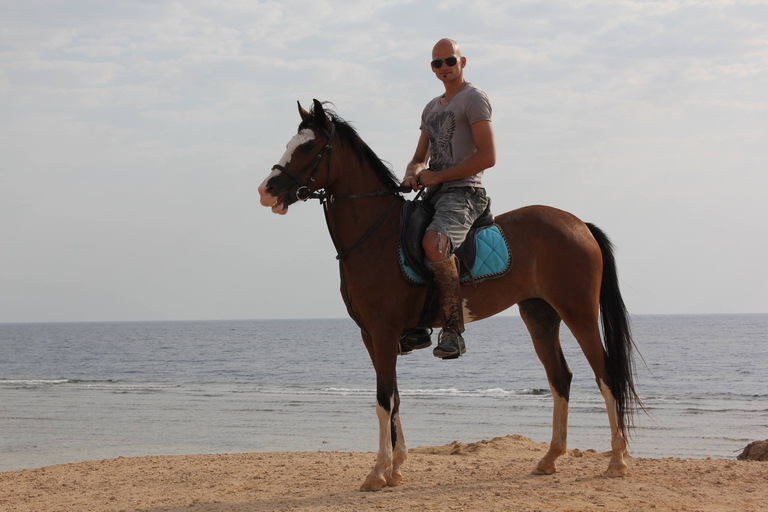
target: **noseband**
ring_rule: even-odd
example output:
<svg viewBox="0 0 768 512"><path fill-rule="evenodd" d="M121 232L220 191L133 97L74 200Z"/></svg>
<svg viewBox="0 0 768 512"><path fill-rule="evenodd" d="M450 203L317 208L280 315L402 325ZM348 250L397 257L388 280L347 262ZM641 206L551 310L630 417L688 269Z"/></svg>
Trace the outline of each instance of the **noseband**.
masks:
<svg viewBox="0 0 768 512"><path fill-rule="evenodd" d="M332 147L336 129L335 124L331 121L331 128L330 132L321 127L322 132L327 137L327 142L315 157L313 161L303 170L298 175L292 172L280 164L276 164L272 167L271 171L278 170L287 175L294 181L295 185L290 188L287 196L295 198L295 201L305 201L311 198L319 198L319 195L313 195L310 189L316 179L320 169L320 164L327 151L329 156L328 165L328 176L330 179L331 155ZM307 185L302 184L301 177L308 172L311 172L311 176Z"/></svg>

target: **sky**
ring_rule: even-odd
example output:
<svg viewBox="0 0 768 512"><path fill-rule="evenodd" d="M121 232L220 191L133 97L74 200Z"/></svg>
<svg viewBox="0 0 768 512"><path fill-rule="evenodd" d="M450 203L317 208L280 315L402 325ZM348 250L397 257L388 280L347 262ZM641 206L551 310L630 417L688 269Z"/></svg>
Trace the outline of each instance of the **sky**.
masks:
<svg viewBox="0 0 768 512"><path fill-rule="evenodd" d="M604 229L614 242L623 296L632 314L768 313L768 177L768 3L764 1L415 1L399 0L310 1L114 0L73 1L0 0L0 322L176 320L345 317L334 250L317 201L294 205L285 217L259 205L257 189L298 127L297 99L308 108L313 98L333 102L339 115L354 123L362 138L401 176L417 145L421 110L443 87L430 70L431 47L442 37L456 38L468 60L464 77L487 92L492 104L498 164L483 177L496 214L534 203L562 208Z"/></svg>

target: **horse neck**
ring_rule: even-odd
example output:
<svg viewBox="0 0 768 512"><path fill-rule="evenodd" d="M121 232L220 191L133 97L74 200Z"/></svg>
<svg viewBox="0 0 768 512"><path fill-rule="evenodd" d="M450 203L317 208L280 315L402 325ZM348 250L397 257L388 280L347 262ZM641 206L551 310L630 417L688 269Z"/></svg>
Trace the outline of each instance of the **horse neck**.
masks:
<svg viewBox="0 0 768 512"><path fill-rule="evenodd" d="M344 251L355 243L389 211L387 218L369 237L379 239L383 236L396 236L396 227L399 223L399 209L397 203L390 211L393 201L400 202L404 201L395 195L385 195L378 197L348 198L333 199L328 206L329 222L329 230L338 251ZM340 196L369 193L385 190L385 186L381 182L374 171L367 162L360 162L355 155L339 152L334 158L332 163L338 171L336 180L327 190L332 194ZM398 219L394 223L391 219Z"/></svg>

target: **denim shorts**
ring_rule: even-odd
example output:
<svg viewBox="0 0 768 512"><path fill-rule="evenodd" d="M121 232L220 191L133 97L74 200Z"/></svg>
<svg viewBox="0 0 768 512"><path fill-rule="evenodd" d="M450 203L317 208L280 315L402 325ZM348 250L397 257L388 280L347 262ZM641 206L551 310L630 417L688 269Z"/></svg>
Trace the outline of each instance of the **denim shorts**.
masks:
<svg viewBox="0 0 768 512"><path fill-rule="evenodd" d="M433 196L429 198L429 202L435 208L435 213L431 223L427 226L427 231L435 231L446 236L451 242L451 253L461 245L475 220L480 217L487 207L489 202L484 188L480 187L462 186L460 187L442 188Z"/></svg>

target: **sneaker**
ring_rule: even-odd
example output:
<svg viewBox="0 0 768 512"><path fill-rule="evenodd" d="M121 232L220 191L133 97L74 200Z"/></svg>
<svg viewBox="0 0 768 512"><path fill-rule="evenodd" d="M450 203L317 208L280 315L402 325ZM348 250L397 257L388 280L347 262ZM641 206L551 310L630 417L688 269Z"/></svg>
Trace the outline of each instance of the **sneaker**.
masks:
<svg viewBox="0 0 768 512"><path fill-rule="evenodd" d="M426 348L432 345L431 337L432 329L414 329L403 334L399 340L400 350L400 355L405 355L409 354L414 350Z"/></svg>
<svg viewBox="0 0 768 512"><path fill-rule="evenodd" d="M445 359L453 359L458 357L466 352L465 344L462 335L450 329L443 329L438 336L438 344L433 351L433 356Z"/></svg>

